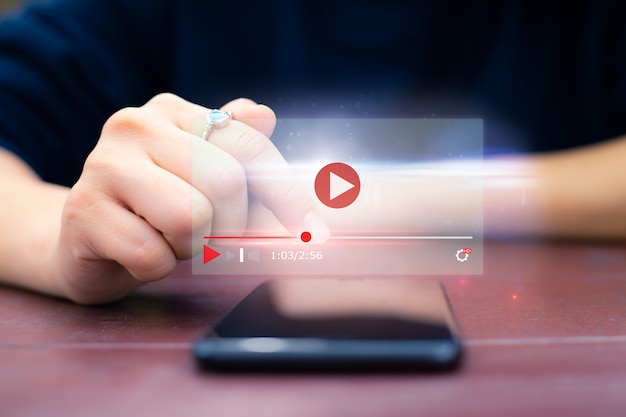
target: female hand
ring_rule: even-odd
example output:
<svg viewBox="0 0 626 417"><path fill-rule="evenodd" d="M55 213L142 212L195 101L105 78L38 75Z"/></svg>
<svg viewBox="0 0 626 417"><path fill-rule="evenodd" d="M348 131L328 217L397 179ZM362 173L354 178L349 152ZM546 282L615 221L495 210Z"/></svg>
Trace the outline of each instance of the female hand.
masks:
<svg viewBox="0 0 626 417"><path fill-rule="evenodd" d="M269 139L275 125L275 116L269 108L244 99L229 102L222 110L233 112L234 118L225 128L211 130L206 142L201 137L197 121L205 119L209 109L188 102L171 94L160 94L140 108L126 108L114 114L106 123L96 147L87 159L80 179L71 190L64 206L61 227L55 253L55 272L60 290L66 296L80 303L108 302L123 297L142 283L162 279L172 271L178 260L191 258L202 249L204 235L243 234L246 228L248 213L248 192L265 205L288 230L295 234L307 230L322 234L328 233L325 225L315 213L313 201L300 183L291 174L287 163Z"/></svg>

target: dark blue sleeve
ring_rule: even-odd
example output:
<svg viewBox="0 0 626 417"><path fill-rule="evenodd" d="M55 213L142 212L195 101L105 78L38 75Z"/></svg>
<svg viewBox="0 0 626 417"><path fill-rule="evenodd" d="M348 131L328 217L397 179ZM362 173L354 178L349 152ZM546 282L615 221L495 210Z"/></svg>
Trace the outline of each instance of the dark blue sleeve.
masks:
<svg viewBox="0 0 626 417"><path fill-rule="evenodd" d="M626 134L626 2L616 2L611 4L615 8L609 10L611 20L609 26L609 31L607 43L609 44L609 70L605 80L605 83L610 91L610 101L607 106L608 110L609 137Z"/></svg>
<svg viewBox="0 0 626 417"><path fill-rule="evenodd" d="M5 17L0 24L0 144L25 160L44 180L70 186L78 178L85 158L97 141L104 121L115 111L123 106L140 105L167 86L171 59L172 28L167 19L173 12L167 9L176 3L165 0L151 0L148 8L142 0L55 0L31 5L23 10Z"/></svg>
<svg viewBox="0 0 626 417"><path fill-rule="evenodd" d="M585 145L626 133L626 12L623 1L582 2L564 6L559 2L483 1L473 14L475 21L462 14L455 17L439 2L410 2L409 12L403 13L387 2L334 2L319 0L315 3L290 1L237 2L198 0L48 0L0 22L0 144L24 158L44 180L69 185L77 179L86 156L97 141L102 124L117 108L142 104L159 91L170 91L204 105L217 105L238 96L249 96L271 106L280 115L353 117L395 116L397 110L408 117L481 117L485 119L485 146L498 152L547 151ZM215 38L229 40L216 64L210 51L203 51ZM379 21L386 9L390 17L373 32L362 21ZM359 107L342 109L349 102L359 102ZM369 4L366 14L354 13ZM372 39L380 41L379 48L372 48ZM210 67L213 77L205 76Z"/></svg>

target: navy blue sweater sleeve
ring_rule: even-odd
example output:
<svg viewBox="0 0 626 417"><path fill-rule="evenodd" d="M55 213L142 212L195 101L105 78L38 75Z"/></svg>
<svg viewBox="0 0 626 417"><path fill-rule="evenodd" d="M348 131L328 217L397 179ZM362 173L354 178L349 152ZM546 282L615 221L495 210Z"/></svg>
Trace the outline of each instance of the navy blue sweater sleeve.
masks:
<svg viewBox="0 0 626 417"><path fill-rule="evenodd" d="M150 9L145 7L145 2L133 0L59 0L35 4L13 15L6 16L0 25L0 144L25 160L46 181L70 185L78 178L85 157L94 146L99 136L101 126L111 113L123 106L142 104L158 91L166 88L170 61L171 28L167 20L169 3L165 0L152 0Z"/></svg>

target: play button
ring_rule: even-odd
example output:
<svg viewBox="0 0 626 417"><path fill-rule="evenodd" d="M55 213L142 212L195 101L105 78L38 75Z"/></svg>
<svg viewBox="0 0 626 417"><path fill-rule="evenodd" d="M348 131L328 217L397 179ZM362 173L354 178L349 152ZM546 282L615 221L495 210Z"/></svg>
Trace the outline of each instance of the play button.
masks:
<svg viewBox="0 0 626 417"><path fill-rule="evenodd" d="M354 202L358 196L360 191L360 180L358 175L354 169L348 165L337 162L324 166L318 173L315 180L315 191L318 198L325 205L332 208L342 208L346 207Z"/></svg>
<svg viewBox="0 0 626 417"><path fill-rule="evenodd" d="M356 186L352 183L345 180L331 171L329 174L330 176L330 187L329 198L331 201L348 191Z"/></svg>

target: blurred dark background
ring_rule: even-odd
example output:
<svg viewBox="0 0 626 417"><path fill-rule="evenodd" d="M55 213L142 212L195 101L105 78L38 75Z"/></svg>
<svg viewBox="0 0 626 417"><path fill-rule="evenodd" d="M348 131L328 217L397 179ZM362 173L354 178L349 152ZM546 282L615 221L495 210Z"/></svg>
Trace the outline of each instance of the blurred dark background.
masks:
<svg viewBox="0 0 626 417"><path fill-rule="evenodd" d="M47 181L73 184L107 117L121 107L142 105L158 92L168 91L207 107L216 107L236 97L248 97L272 107L281 118L479 118L484 120L484 148L487 155L553 151L589 145L626 133L626 3L618 0L564 2L557 0L410 1L394 0L319 0L315 2L284 0L230 2L202 0L94 0L86 1L0 0L3 7L24 3L45 3L14 19L12 29L2 32L6 47L0 55L21 70L0 72L0 91L7 91L5 107L13 110L0 127L16 127L5 137L44 138L48 142L13 150L27 159ZM66 154L68 171L59 175L58 162L47 157L51 154ZM32 120L33 110L41 123L13 123L20 108L23 120ZM207 27L207 16L235 16L239 19L213 19Z"/></svg>

